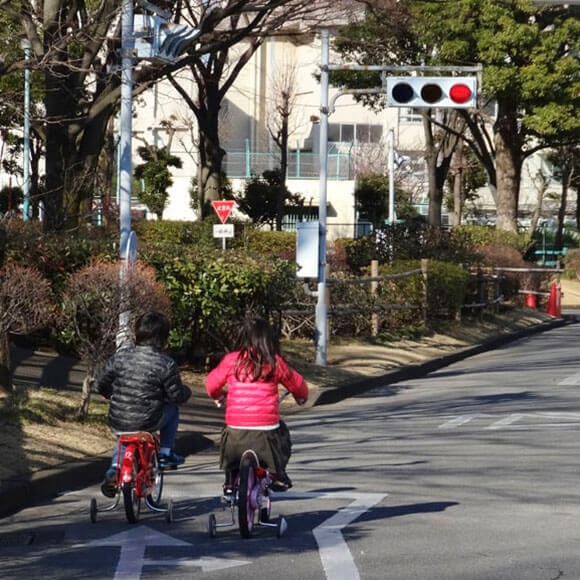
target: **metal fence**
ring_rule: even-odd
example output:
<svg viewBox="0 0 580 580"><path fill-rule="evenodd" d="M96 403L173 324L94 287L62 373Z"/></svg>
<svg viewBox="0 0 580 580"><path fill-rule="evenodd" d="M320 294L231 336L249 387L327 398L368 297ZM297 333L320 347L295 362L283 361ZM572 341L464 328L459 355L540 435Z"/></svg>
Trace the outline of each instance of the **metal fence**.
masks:
<svg viewBox="0 0 580 580"><path fill-rule="evenodd" d="M259 152L251 151L248 140L244 150L228 150L224 159L224 170L228 178L250 178L254 175L261 175L264 171L276 169L280 166L280 156L278 152ZM288 152L288 166L287 179L318 179L320 175L319 153L308 152L299 149ZM352 180L351 153L329 148L328 159L328 167L327 171L329 180Z"/></svg>

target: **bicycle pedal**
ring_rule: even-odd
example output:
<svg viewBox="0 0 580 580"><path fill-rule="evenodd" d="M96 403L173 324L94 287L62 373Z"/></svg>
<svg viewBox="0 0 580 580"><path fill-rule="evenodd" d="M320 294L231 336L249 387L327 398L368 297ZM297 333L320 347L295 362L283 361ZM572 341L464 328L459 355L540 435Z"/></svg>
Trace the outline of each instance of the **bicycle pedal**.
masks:
<svg viewBox="0 0 580 580"><path fill-rule="evenodd" d="M165 466L161 466L161 470L164 471L170 471L177 470L177 465L167 465Z"/></svg>

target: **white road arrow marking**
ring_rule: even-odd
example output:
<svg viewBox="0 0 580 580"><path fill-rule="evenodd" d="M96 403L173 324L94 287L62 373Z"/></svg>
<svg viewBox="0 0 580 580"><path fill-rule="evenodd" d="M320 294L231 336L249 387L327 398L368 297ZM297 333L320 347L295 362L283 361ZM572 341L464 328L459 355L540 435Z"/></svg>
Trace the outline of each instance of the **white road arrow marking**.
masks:
<svg viewBox="0 0 580 580"><path fill-rule="evenodd" d="M202 556L200 559L186 559L160 560L144 559L144 565L191 567L201 567L203 572L211 572L244 565L251 564L251 561L246 561L209 557Z"/></svg>
<svg viewBox="0 0 580 580"><path fill-rule="evenodd" d="M79 544L72 547L113 546L121 546L121 552L115 575L115 580L139 580L141 576L142 568L144 564L144 557L146 546L191 546L190 543L183 541L161 533L146 526L140 526L105 538L92 541L87 544Z"/></svg>
<svg viewBox="0 0 580 580"><path fill-rule="evenodd" d="M353 559L352 555L342 534L342 529L355 520L382 500L387 494L336 492L321 493L311 492L309 493L297 493L287 494L287 497L298 498L355 499L352 503L313 529L313 534L319 547L319 555L328 580L359 580L360 576Z"/></svg>
<svg viewBox="0 0 580 580"><path fill-rule="evenodd" d="M568 376L560 382L557 384L560 386L572 386L580 384L580 373L576 373L576 374Z"/></svg>

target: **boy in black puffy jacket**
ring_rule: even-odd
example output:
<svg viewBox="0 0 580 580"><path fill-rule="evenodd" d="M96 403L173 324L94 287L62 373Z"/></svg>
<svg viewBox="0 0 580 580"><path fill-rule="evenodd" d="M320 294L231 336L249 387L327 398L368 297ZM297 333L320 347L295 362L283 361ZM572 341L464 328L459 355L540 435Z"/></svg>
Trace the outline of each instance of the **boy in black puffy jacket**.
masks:
<svg viewBox="0 0 580 580"><path fill-rule="evenodd" d="M175 467L184 462L184 458L176 454L173 450L179 423L178 405L187 401L191 395L191 390L181 382L178 364L170 357L162 352L168 339L170 325L166 316L157 312L151 312L141 316L136 322L135 329L136 346L119 349L96 374L97 392L110 399L109 424L115 432L149 431L160 431L160 449L159 462L161 467ZM105 479L101 487L103 494L109 497L115 496L115 486L118 446L115 446L111 466L105 475Z"/></svg>

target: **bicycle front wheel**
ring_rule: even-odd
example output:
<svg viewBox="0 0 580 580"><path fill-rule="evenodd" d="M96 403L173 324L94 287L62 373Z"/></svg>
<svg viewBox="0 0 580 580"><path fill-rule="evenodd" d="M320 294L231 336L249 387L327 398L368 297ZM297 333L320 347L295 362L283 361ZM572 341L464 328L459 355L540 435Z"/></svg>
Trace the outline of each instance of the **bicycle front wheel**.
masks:
<svg viewBox="0 0 580 580"><path fill-rule="evenodd" d="M246 453L242 458L240 465L239 480L238 511L239 527L242 538L249 538L252 534L255 519L256 505L256 496L258 489L259 482L256 476L257 461L253 453Z"/></svg>

